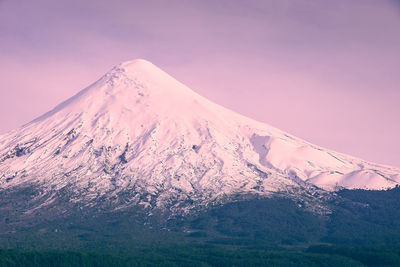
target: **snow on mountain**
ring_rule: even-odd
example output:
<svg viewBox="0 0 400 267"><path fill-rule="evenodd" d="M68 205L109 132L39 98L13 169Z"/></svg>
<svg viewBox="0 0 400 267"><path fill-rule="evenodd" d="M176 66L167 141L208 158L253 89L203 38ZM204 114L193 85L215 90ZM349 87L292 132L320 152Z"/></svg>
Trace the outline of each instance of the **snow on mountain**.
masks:
<svg viewBox="0 0 400 267"><path fill-rule="evenodd" d="M197 94L146 60L133 60L118 65L96 82L52 110L21 128L0 136L0 188L5 189L30 184L36 185L50 192L66 188L74 193L70 201L90 201L103 196L110 198L121 198L121 192L130 192L124 195L126 205L162 206L181 201L204 203L236 194L253 193L263 195L291 189L312 187L316 186L330 191L341 188L387 189L400 183L400 169L366 162L362 160L318 147L263 123L247 118L215 104Z"/></svg>

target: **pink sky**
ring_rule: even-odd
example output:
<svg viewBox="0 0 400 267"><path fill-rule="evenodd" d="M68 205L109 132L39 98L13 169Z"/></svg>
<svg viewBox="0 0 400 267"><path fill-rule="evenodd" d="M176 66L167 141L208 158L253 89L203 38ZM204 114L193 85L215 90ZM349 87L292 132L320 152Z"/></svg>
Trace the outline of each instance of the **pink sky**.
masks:
<svg viewBox="0 0 400 267"><path fill-rule="evenodd" d="M270 124L318 145L380 163L400 166L400 5L398 1L382 0L344 0L332 1L310 0L299 1L281 0L243 1L236 0L168 1L108 1L46 0L28 1L0 0L0 129L0 133L16 128L40 115L93 82L112 67L122 61L137 58L144 58L151 61L205 97L242 114Z"/></svg>

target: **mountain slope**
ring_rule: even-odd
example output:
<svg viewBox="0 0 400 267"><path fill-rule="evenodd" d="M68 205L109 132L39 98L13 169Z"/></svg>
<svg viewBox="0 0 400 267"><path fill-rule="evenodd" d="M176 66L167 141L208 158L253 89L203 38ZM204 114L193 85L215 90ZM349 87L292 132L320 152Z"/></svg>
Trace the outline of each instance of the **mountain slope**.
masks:
<svg viewBox="0 0 400 267"><path fill-rule="evenodd" d="M46 206L55 201L60 189L70 192L69 202L93 206L99 198L105 197L113 201L118 209L135 205L147 208L160 207L173 207L178 210L188 205L204 205L240 194L270 195L275 192L287 192L293 194L300 190L312 195L321 188L329 191L344 187L349 188L383 189L393 187L400 183L400 169L370 163L313 145L268 125L249 119L215 104L200 96L149 62L142 60L133 60L118 65L92 85L37 119L19 129L0 136L0 188L9 189L31 184L42 189L47 198L40 206Z"/></svg>

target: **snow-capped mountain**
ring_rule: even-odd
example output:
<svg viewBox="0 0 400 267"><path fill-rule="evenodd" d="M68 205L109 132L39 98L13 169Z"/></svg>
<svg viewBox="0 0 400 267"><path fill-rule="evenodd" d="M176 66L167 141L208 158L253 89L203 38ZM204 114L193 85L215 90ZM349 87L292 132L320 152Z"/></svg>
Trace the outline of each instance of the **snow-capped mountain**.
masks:
<svg viewBox="0 0 400 267"><path fill-rule="evenodd" d="M118 65L92 85L37 119L18 129L0 136L0 188L8 189L26 185L38 186L51 195L44 204L51 204L58 190L66 189L73 193L68 201L89 203L100 197L119 199L121 206L138 205L145 207L160 207L180 202L205 203L239 194L253 194L266 195L276 192L311 188L332 191L339 188L387 189L400 183L400 169L366 162L362 160L325 149L297 138L266 124L258 122L240 115L211 102L197 94L146 60L133 60Z"/></svg>

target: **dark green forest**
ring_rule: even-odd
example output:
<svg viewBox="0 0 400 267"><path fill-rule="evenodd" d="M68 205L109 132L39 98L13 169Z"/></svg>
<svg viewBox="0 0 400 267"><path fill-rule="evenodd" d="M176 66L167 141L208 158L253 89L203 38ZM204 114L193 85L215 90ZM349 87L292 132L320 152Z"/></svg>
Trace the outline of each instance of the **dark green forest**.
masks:
<svg viewBox="0 0 400 267"><path fill-rule="evenodd" d="M130 210L111 212L100 211L93 213L74 212L63 218L43 219L43 213L36 224L28 224L23 220L10 219L10 214L2 214L0 228L0 266L335 266L400 266L400 187L384 191L348 190L339 191L327 204L330 208L330 212L325 214L317 214L299 206L295 201L286 198L248 199L217 206L191 215L164 220L160 217L154 217L152 221L144 220L144 213L138 210Z"/></svg>
<svg viewBox="0 0 400 267"><path fill-rule="evenodd" d="M339 249L333 251L329 250L323 251L323 248L314 249L311 251L299 252L287 250L271 250L225 249L217 247L202 248L196 247L172 247L164 248L143 249L123 255L100 254L94 253L59 251L26 251L4 250L0 250L0 266L94 266L362 266L366 264L370 266L367 261L355 254L355 257L347 255ZM385 260L378 262L389 266L398 262L399 254L383 252L372 254L368 254L370 258L376 258Z"/></svg>

